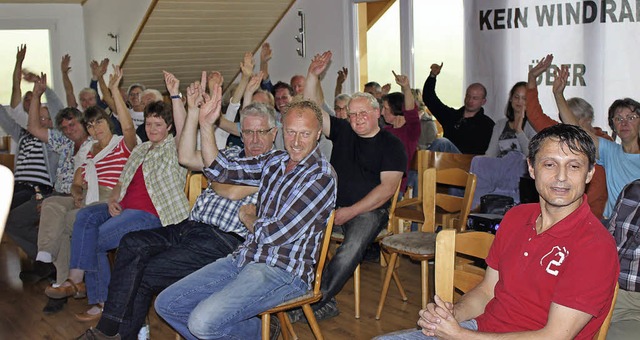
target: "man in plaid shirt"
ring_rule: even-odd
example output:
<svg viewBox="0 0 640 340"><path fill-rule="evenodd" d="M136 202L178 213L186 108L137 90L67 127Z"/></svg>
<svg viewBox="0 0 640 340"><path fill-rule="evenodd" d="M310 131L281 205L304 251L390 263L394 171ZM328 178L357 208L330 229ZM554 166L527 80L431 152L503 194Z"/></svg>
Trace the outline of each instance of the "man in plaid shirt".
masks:
<svg viewBox="0 0 640 340"><path fill-rule="evenodd" d="M197 199L188 219L178 224L160 228L129 233L120 242L108 295L102 316L96 328L86 331L97 338L135 339L146 318L153 297L165 288L202 267L230 254L246 239L249 231L238 218L240 206L257 203L258 188L254 186L230 185L211 182ZM244 150L236 146L220 151L229 159L233 159L258 156L272 149L275 136L275 117L273 109L262 105L250 105L241 112L241 127L247 131L267 131L267 133L247 133L243 134ZM188 117L179 145L180 161L193 170L201 170L204 166L200 152L195 149L196 127L190 119L197 118L197 112Z"/></svg>
<svg viewBox="0 0 640 340"><path fill-rule="evenodd" d="M614 236L617 245L620 263L619 290L608 335L609 339L630 339L637 338L640 327L640 178L625 186L617 200L609 225L609 230Z"/></svg>

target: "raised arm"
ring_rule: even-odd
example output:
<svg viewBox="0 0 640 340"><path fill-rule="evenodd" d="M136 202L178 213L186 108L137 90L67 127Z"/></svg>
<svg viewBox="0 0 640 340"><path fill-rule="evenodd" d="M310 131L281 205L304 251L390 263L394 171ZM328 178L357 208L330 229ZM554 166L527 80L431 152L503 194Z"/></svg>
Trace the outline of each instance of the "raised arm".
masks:
<svg viewBox="0 0 640 340"><path fill-rule="evenodd" d="M323 104L318 95L318 91L317 89L320 85L319 77L327 68L332 56L332 51L327 51L322 54L314 57L309 67L304 90L304 98L314 101L321 108ZM323 134L328 137L330 133L330 115L322 109L323 119Z"/></svg>
<svg viewBox="0 0 640 340"><path fill-rule="evenodd" d="M205 166L209 166L214 161L218 154L218 150L216 146L214 131L214 125L220 116L222 91L220 86L216 86L212 90L211 96L203 94L204 103L200 106L199 119L201 138L202 150L201 150L203 162Z"/></svg>
<svg viewBox="0 0 640 340"><path fill-rule="evenodd" d="M109 78L109 88L115 103L118 121L120 122L125 143L129 150L133 150L137 143L136 133L130 112L125 103L119 90L119 84L123 76L123 72L118 65L113 65L113 72Z"/></svg>
<svg viewBox="0 0 640 340"><path fill-rule="evenodd" d="M348 75L348 69L344 66L342 69L338 71L338 75L337 76L335 89L334 93L334 97L336 97L342 93L343 89L343 83L345 82Z"/></svg>
<svg viewBox="0 0 640 340"><path fill-rule="evenodd" d="M430 73L425 82L423 88L423 101L430 111L443 126L446 125L451 124L454 117L445 113L454 109L444 104L438 97L435 92L436 78L440 73L443 66L443 62L440 64L432 64L430 68Z"/></svg>
<svg viewBox="0 0 640 340"><path fill-rule="evenodd" d="M69 76L69 72L71 71L70 62L71 62L71 58L69 54L63 56L61 63L61 68L63 83L65 91L68 108L69 107L77 108L77 103L74 92L73 86Z"/></svg>
<svg viewBox="0 0 640 340"><path fill-rule="evenodd" d="M110 92L109 88L104 79L104 77L107 71L109 63L109 59L105 58L98 64L97 73L96 75L99 87L102 94L102 101L110 108L112 112L116 112L116 106L113 98Z"/></svg>
<svg viewBox="0 0 640 340"><path fill-rule="evenodd" d="M26 45L23 44L17 47L16 61L13 73L12 86L12 90L10 102L10 108L16 108L22 100L21 86L22 72L22 65L26 55ZM22 108L26 111L30 108Z"/></svg>
<svg viewBox="0 0 640 340"><path fill-rule="evenodd" d="M254 65L253 54L250 52L245 52L243 60L240 64L241 78L238 85L234 91L231 98L230 103L239 103L243 96L253 73Z"/></svg>
<svg viewBox="0 0 640 340"><path fill-rule="evenodd" d="M408 77L404 75L397 75L393 70L392 72L395 78L396 83L401 87L404 97L404 107L405 111L409 111L415 109L415 99L411 90L411 89Z"/></svg>
<svg viewBox="0 0 640 340"><path fill-rule="evenodd" d="M272 56L272 51L270 47L270 44L265 42L262 46L260 56L260 70L262 73L262 78L261 87L269 92L273 92L273 85L270 81L269 77L270 77L268 68L268 64Z"/></svg>
<svg viewBox="0 0 640 340"><path fill-rule="evenodd" d="M260 86L261 81L262 77L262 72L261 70L258 74L251 76L251 77L248 83L244 92L243 99L243 108L251 104L253 99L252 100L253 95L255 92Z"/></svg>
<svg viewBox="0 0 640 340"><path fill-rule="evenodd" d="M202 95L205 90L206 72L202 73L201 81L197 81L193 83L188 87L186 92L188 113L182 118L183 122L181 125L182 133L178 145L178 155L180 164L191 170L198 171L202 171L204 165L201 152L196 150L199 107L202 103ZM174 122L177 120L174 117Z"/></svg>
<svg viewBox="0 0 640 340"><path fill-rule="evenodd" d="M30 105L28 117L27 130L34 136L44 142L48 142L48 128L41 126L39 122L39 113L41 102L41 95L45 92L47 79L46 74L42 73L41 72L41 76L34 82L33 97Z"/></svg>
<svg viewBox="0 0 640 340"><path fill-rule="evenodd" d="M537 87L537 78L549 68L553 60L553 54L549 54L540 60L538 64L529 70L526 94L526 116L529 122L536 132L548 127L559 123L543 113L543 110L540 104Z"/></svg>
<svg viewBox="0 0 640 340"><path fill-rule="evenodd" d="M182 134L185 121L186 117L186 111L181 98L179 97L180 93L179 89L180 83L179 79L174 76L173 74L163 70L163 75L166 87L171 99L173 116L174 126L176 130L175 143L179 146Z"/></svg>

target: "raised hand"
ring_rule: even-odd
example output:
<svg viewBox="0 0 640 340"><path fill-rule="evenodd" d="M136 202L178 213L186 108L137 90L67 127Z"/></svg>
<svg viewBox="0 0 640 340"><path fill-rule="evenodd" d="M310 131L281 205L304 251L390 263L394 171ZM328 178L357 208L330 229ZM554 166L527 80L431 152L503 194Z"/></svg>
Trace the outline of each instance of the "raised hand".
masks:
<svg viewBox="0 0 640 340"><path fill-rule="evenodd" d="M38 97L40 96L45 92L47 84L47 77L45 73L41 73L40 77L36 76L37 78L34 82L34 84L33 95Z"/></svg>
<svg viewBox="0 0 640 340"><path fill-rule="evenodd" d="M345 82L348 75L348 69L345 67L342 68L342 69L338 71L337 83L342 84Z"/></svg>
<svg viewBox="0 0 640 340"><path fill-rule="evenodd" d="M442 61L440 65L436 64L435 63L430 66L430 75L434 77L435 77L440 74L441 70L443 66L443 62Z"/></svg>
<svg viewBox="0 0 640 340"><path fill-rule="evenodd" d="M113 72L109 77L109 85L108 83L109 89L113 92L111 93L119 92L119 85L121 80L123 76L123 72L119 65L113 65Z"/></svg>
<svg viewBox="0 0 640 340"><path fill-rule="evenodd" d="M21 45L17 47L16 62L18 63L22 63L24 60L26 55L26 51L27 49L26 44L21 44Z"/></svg>
<svg viewBox="0 0 640 340"><path fill-rule="evenodd" d="M63 74L67 74L71 71L70 62L71 62L71 58L69 54L65 54L62 59L61 64L61 70Z"/></svg>
<svg viewBox="0 0 640 340"><path fill-rule="evenodd" d="M98 75L102 77L103 76L106 74L110 60L108 58L104 58L99 64Z"/></svg>
<svg viewBox="0 0 640 340"><path fill-rule="evenodd" d="M224 79L220 72L216 71L212 71L207 75L206 79L206 83L209 90L209 91L213 91L213 89L217 86L222 86ZM201 84L206 84L203 82L201 82Z"/></svg>
<svg viewBox="0 0 640 340"><path fill-rule="evenodd" d="M328 66L331 60L332 55L332 51L327 51L322 54L315 55L309 67L309 73L313 75L318 76L324 72Z"/></svg>
<svg viewBox="0 0 640 340"><path fill-rule="evenodd" d="M268 62L272 57L272 51L270 47L270 44L265 42L262 46L260 56L260 62L263 63Z"/></svg>
<svg viewBox="0 0 640 340"><path fill-rule="evenodd" d="M179 94L179 89L180 81L173 74L163 70L163 74L166 87L168 91L171 96L174 96Z"/></svg>
<svg viewBox="0 0 640 340"><path fill-rule="evenodd" d="M245 90L245 92L247 92L253 94L260 86L260 85L263 75L262 70L258 73L253 75L250 79Z"/></svg>
<svg viewBox="0 0 640 340"><path fill-rule="evenodd" d="M409 78L406 76L401 74L399 75L392 71L393 74L395 78L396 83L402 88L404 89L409 87L410 86L409 82Z"/></svg>
<svg viewBox="0 0 640 340"><path fill-rule="evenodd" d="M90 63L90 67L92 75L92 79L94 80L98 80L99 76L99 67L100 67L97 61L96 60L92 60Z"/></svg>
<svg viewBox="0 0 640 340"><path fill-rule="evenodd" d="M188 108L190 109L194 109L199 108L203 101L200 83L201 82L197 81L195 82L190 84L187 88L186 95L187 93L187 100Z"/></svg>
<svg viewBox="0 0 640 340"><path fill-rule="evenodd" d="M34 73L26 69L22 69L23 79L26 81L33 83L37 81L39 77Z"/></svg>
<svg viewBox="0 0 640 340"><path fill-rule="evenodd" d="M243 76L247 77L251 76L253 72L254 66L253 56L251 52L245 52L243 60L240 64L241 71L243 75Z"/></svg>
<svg viewBox="0 0 640 340"><path fill-rule="evenodd" d="M553 60L553 54L548 54L548 55L541 59L536 66L535 66L529 70L529 77L534 79L536 78L546 71L550 66Z"/></svg>
<svg viewBox="0 0 640 340"><path fill-rule="evenodd" d="M211 96L203 92L203 103L200 107L199 117L199 121L201 128L204 127L211 126L217 121L220 116L222 94L222 90L220 86L216 86L211 89Z"/></svg>
<svg viewBox="0 0 640 340"><path fill-rule="evenodd" d="M555 78L552 86L552 90L555 96L556 95L562 95L567 83L567 81L569 74L569 66L567 65L562 65L559 71L557 69L554 74L554 78Z"/></svg>
<svg viewBox="0 0 640 340"><path fill-rule="evenodd" d="M388 84L383 85L381 89L382 94L385 95L389 93L391 88L391 84L390 83L386 83Z"/></svg>

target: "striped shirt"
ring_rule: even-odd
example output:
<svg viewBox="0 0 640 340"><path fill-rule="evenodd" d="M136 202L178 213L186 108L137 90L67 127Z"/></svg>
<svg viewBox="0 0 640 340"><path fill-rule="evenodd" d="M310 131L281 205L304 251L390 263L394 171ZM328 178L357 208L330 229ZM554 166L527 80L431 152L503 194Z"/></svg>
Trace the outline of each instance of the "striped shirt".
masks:
<svg viewBox="0 0 640 340"><path fill-rule="evenodd" d="M31 182L48 186L53 186L45 161L44 149L45 145L38 139L25 131L25 135L20 141L19 152L15 168L15 181Z"/></svg>
<svg viewBox="0 0 640 340"><path fill-rule="evenodd" d="M617 200L609 225L609 230L614 236L617 246L620 263L620 269L619 282L620 288L629 291L640 292L640 178L624 186Z"/></svg>
<svg viewBox="0 0 640 340"><path fill-rule="evenodd" d="M209 179L225 183L259 186L257 209L257 219L254 225L254 234L248 234L246 240L233 254L238 268L253 262L277 267L287 271L307 282L310 290L314 279L314 268L320 254L320 247L325 227L336 200L336 175L332 167L316 148L294 168L286 173L286 165L290 157L285 151L275 150L254 158L228 159L223 153L219 153L210 168L205 168L204 173Z"/></svg>
<svg viewBox="0 0 640 340"><path fill-rule="evenodd" d="M103 158L95 165L98 179L99 186L103 186L112 189L117 184L124 167L131 153L131 152L126 145L123 137L118 144L108 155ZM87 155L87 160L95 158L91 150ZM85 173L84 169L86 162L82 165L83 169L82 175L84 180Z"/></svg>
<svg viewBox="0 0 640 340"><path fill-rule="evenodd" d="M218 227L221 231L234 233L246 239L248 230L240 220L238 215L239 209L242 205L253 204L257 203L258 194L256 193L239 200L231 200L218 195L212 188L206 188L198 197L190 214L190 220ZM245 156L243 150L237 146L233 146L219 151L223 152L228 159L234 159Z"/></svg>

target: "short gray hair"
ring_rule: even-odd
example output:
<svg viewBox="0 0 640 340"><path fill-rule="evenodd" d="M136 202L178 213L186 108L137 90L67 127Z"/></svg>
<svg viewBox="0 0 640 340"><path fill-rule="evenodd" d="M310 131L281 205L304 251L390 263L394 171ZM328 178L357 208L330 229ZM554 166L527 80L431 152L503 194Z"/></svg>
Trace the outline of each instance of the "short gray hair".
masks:
<svg viewBox="0 0 640 340"><path fill-rule="evenodd" d="M334 98L334 103L338 101L344 101L348 103L351 98L352 97L348 94L340 94Z"/></svg>
<svg viewBox="0 0 640 340"><path fill-rule="evenodd" d="M148 94L153 94L155 98L154 102L155 101L163 101L163 97L160 91L155 89L147 89L143 90L140 96L141 96L141 98Z"/></svg>
<svg viewBox="0 0 640 340"><path fill-rule="evenodd" d="M372 95L368 93L364 92L357 92L353 94L352 94L350 99L348 103L347 102L348 106L349 106L352 100L359 99L363 98L367 100L372 108L376 109L380 109L380 105L377 99Z"/></svg>
<svg viewBox="0 0 640 340"><path fill-rule="evenodd" d="M262 103L257 103L252 103L240 111L240 123L242 127L245 117L250 116L257 117L266 118L269 128L272 128L276 126L275 117L275 112L274 108L269 106Z"/></svg>
<svg viewBox="0 0 640 340"><path fill-rule="evenodd" d="M587 118L592 122L594 118L594 111L592 106L585 100L578 97L574 97L567 100L567 103L569 107L578 119Z"/></svg>

